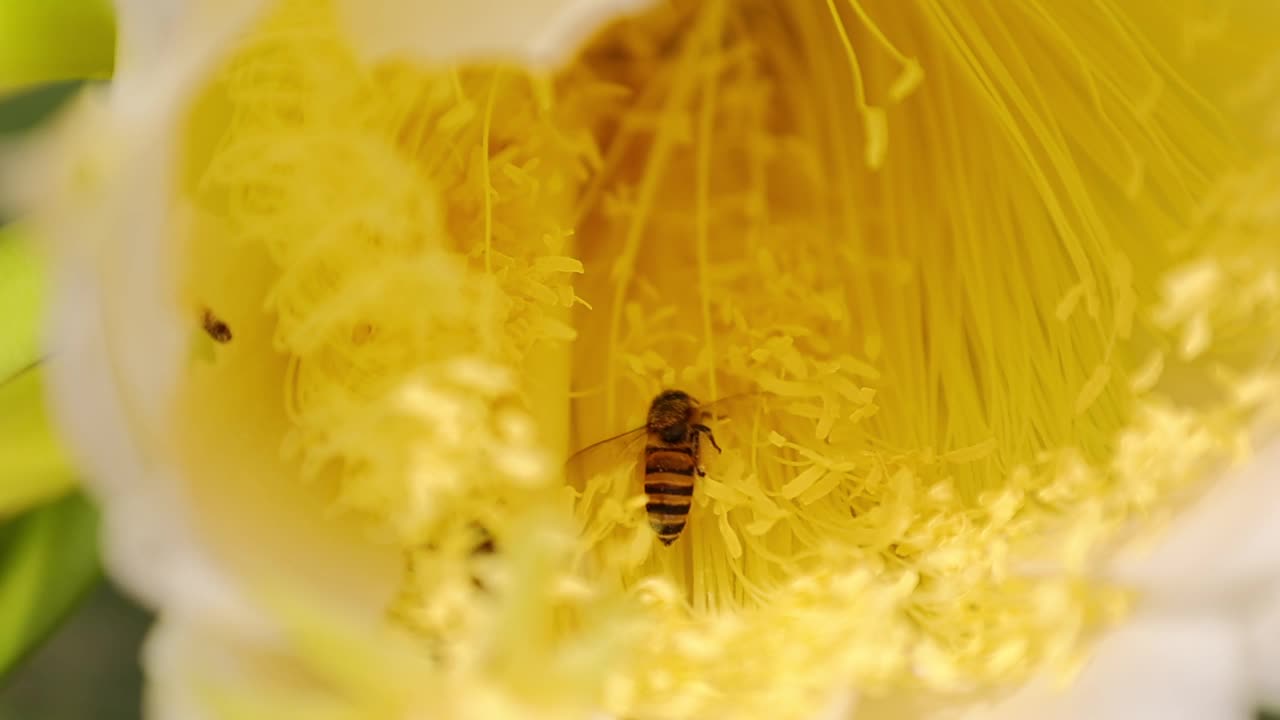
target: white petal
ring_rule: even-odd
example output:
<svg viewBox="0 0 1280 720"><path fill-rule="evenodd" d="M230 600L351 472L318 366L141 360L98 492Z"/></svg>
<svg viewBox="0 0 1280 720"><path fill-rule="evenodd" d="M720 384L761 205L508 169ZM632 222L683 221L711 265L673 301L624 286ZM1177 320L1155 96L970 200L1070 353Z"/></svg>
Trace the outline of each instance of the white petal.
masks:
<svg viewBox="0 0 1280 720"><path fill-rule="evenodd" d="M1145 588L1162 603L1209 606L1234 601L1236 596L1280 577L1280 524L1274 520L1280 516L1280 442L1274 442L1263 448L1243 466L1223 473L1203 498L1198 499L1178 517L1150 554L1132 552L1117 563L1114 573L1116 578Z"/></svg>
<svg viewBox="0 0 1280 720"><path fill-rule="evenodd" d="M314 680L297 664L285 634L266 635L245 633L243 628L231 624L214 622L211 618L195 613L170 612L161 617L144 644L141 661L148 681L143 700L143 716L149 720L212 720L229 714L217 702L232 703L261 702L264 707L279 706L279 700L265 695L303 688L316 691ZM302 708L292 708L298 717L308 716Z"/></svg>
<svg viewBox="0 0 1280 720"><path fill-rule="evenodd" d="M51 408L85 474L86 485L105 510L105 559L112 574L150 606L198 611L252 628L260 613L242 598L241 584L278 575L287 566L296 579L313 580L336 596L352 595L361 607L388 596L395 558L332 530L338 523L298 497L306 490L284 478L278 483L253 483L258 477L215 478L213 486L195 483L194 470L182 466L168 435L176 423L171 415L192 326L177 306L176 235L168 226L166 165L151 160L169 155L159 143L150 155L140 147L130 149L131 163L113 168L105 203L80 205L44 227L55 234L49 345ZM164 123L162 114L130 113L139 135L119 140L123 144L171 134L146 132ZM235 556L253 564L255 578L243 577L244 566L228 563ZM297 516L304 511L317 513L307 525Z"/></svg>
<svg viewBox="0 0 1280 720"><path fill-rule="evenodd" d="M1242 661L1241 638L1238 626L1227 618L1210 615L1176 615L1142 614L1109 634L1095 647L1095 655L1073 684L1061 692L1038 683L1028 686L1002 702L969 710L961 715L965 720L1140 720L1251 720L1254 709Z"/></svg>
<svg viewBox="0 0 1280 720"><path fill-rule="evenodd" d="M589 35L607 22L638 11L653 4L653 0L470 0L464 2L409 0L338 0L337 4L343 24L350 29L357 50L367 61L402 55L430 62L466 61L489 58L514 61L537 67L549 66L566 60Z"/></svg>
<svg viewBox="0 0 1280 720"><path fill-rule="evenodd" d="M106 512L106 559L109 568L148 603L158 603L175 585L173 574L201 566L191 553L190 531L184 511L186 505L163 458L146 455L147 428L160 427L176 376L182 341L172 302L172 244L163 242L167 228L162 192L126 194L121 188L166 188L168 159L172 156L165 143L152 143L151 153L143 152L139 138L167 137L153 133L167 128L160 113L132 112L123 118L111 112L111 102L85 102L63 130L62 156L49 158L43 170L57 200L34 210L42 217L37 229L49 240L53 257L48 339L51 406L86 474L87 487L101 500Z"/></svg>
<svg viewBox="0 0 1280 720"><path fill-rule="evenodd" d="M187 54L212 40L220 44L230 38L270 4L264 0L114 0L117 29L117 43L115 73L117 78L146 68L163 68L174 58Z"/></svg>
<svg viewBox="0 0 1280 720"><path fill-rule="evenodd" d="M206 4L192 3L171 29L173 39L190 38L192 43L174 42L161 62L124 68L110 86L90 92L58 128L56 152L36 156L15 174L40 187L25 197L33 226L52 254L48 338L51 407L85 476L86 487L104 506L104 556L110 572L149 606L197 611L252 627L261 614L241 597L239 569L227 565L227 548L212 546L207 514L192 494L191 481L168 438L174 425L173 403L187 358L192 320L179 304L178 272L183 251L172 194L176 182L181 127L192 98L249 18L209 10ZM240 544L273 543L251 534L261 528L233 514L220 517L222 536L238 536ZM317 549L301 566L323 576L314 557L339 541L309 543L310 537L295 537L292 542ZM346 555L330 554L330 575L340 575ZM218 20L197 29L191 24L201 18ZM270 553L255 553L265 563L280 559ZM367 587L367 595L384 589L379 585ZM134 3L137 12L154 3ZM253 502L227 492L222 497Z"/></svg>
<svg viewBox="0 0 1280 720"><path fill-rule="evenodd" d="M214 645L197 633L192 626L184 624L171 616L162 616L149 634L142 653L142 664L148 680L143 700L143 716L149 720L212 720L212 714L209 708L199 700L199 694L191 685L192 678L196 676L192 667L191 654L203 651L210 652Z"/></svg>
<svg viewBox="0 0 1280 720"><path fill-rule="evenodd" d="M86 488L97 497L104 512L104 559L111 573L147 605L175 603L251 627L254 616L216 565L209 560L194 536L189 514L193 510L182 494L181 485L158 457L144 457L133 431L136 415L124 407L121 381L150 373L154 381L172 374L159 365L163 343L157 343L155 355L137 354L134 375L106 360L110 357L99 274L80 256L68 254L54 267L50 359L50 402L81 463L88 471ZM135 323L156 322L160 302L134 316ZM134 286L145 293L147 283L139 282ZM134 408L142 413L145 402Z"/></svg>
<svg viewBox="0 0 1280 720"><path fill-rule="evenodd" d="M1258 701L1279 699L1280 654L1280 526L1273 520L1280 512L1280 443L1263 447L1247 465L1224 472L1205 495L1186 508L1152 550L1126 552L1116 563L1111 577L1143 589L1143 604L1137 615L1103 637L1093 649L1094 654L1080 679L1060 694L1038 683L988 710L964 716L971 718L1124 718L1251 718Z"/></svg>
<svg viewBox="0 0 1280 720"><path fill-rule="evenodd" d="M858 703L858 696L852 689L842 689L833 693L827 705L815 716L812 720L846 720L854 717Z"/></svg>
<svg viewBox="0 0 1280 720"><path fill-rule="evenodd" d="M1245 628L1245 664L1251 674L1254 686L1254 693L1259 706L1280 710L1280 579L1276 579L1266 593L1259 593Z"/></svg>
<svg viewBox="0 0 1280 720"><path fill-rule="evenodd" d="M117 70L158 58L166 49L175 28L188 8L189 3L185 0L114 0L117 33L116 42L116 66Z"/></svg>

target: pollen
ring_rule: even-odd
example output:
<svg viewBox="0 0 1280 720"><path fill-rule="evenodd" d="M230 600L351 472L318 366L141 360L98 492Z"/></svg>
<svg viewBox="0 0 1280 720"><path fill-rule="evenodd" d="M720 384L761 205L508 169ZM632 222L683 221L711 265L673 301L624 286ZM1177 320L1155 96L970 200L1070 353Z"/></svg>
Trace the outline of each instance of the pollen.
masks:
<svg viewBox="0 0 1280 720"><path fill-rule="evenodd" d="M1235 141L1130 20L1111 4L1094 14L1041 2L1016 8L838 2L677 1L607 27L552 77L494 64L433 68L395 59L362 65L325 3L282 2L223 66L196 105L188 165L185 188L201 253L257 267L256 295L241 298L269 327L257 352L279 360L280 445L293 482L324 492L332 512L356 517L404 563L400 591L386 601L389 621L415 634L423 663L469 687L503 687L533 702L599 708L626 717L751 716L764 706L798 717L826 705L831 687L964 693L1004 688L1043 674L1069 678L1094 636L1142 599L1098 579L1101 559L1122 540L1156 532L1222 463L1241 457L1260 418L1278 418L1280 291L1276 167L1243 168ZM575 449L641 425L651 397L675 386L709 403L747 396L713 426L723 453L706 453L685 532L668 548L650 530L635 452L606 453L575 475L559 463ZM256 352L239 330L227 353Z"/></svg>

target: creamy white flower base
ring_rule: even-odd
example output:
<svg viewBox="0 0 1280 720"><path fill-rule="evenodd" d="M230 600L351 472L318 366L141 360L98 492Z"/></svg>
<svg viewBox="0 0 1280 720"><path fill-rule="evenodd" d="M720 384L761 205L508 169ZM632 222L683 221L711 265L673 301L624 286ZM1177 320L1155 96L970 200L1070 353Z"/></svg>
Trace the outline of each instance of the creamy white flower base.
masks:
<svg viewBox="0 0 1280 720"><path fill-rule="evenodd" d="M120 0L121 52L115 81L106 93L90 100L59 134L61 164L47 165L57 175L32 184L75 199L75 215L49 207L43 220L54 241L56 290L50 340L54 408L90 473L90 487L105 507L107 561L116 578L162 615L147 647L148 717L169 720L204 718L194 686L212 672L250 688L269 681L279 638L264 613L239 592L237 573L204 544L171 458L144 455L138 439L167 424L165 414L186 350L189 322L175 306L173 223L166 201L176 149L169 145L184 109L212 64L261 8L259 0L184 2ZM970 718L1249 718L1259 703L1280 705L1280 505L1280 445L1271 445L1246 466L1226 473L1214 490L1186 513L1151 554L1118 559L1111 571L1150 593L1128 622L1100 639L1081 676L1066 689L1032 685L994 705L946 709L943 716ZM407 51L425 60L458 59L494 52L535 64L558 63L598 24L647 4L638 0L474 0L467 2L341 2L361 51L371 58ZM307 546L315 589L359 619L376 622L395 572L343 528L335 526L295 542ZM835 688L827 718L857 714L854 692ZM294 527L282 518L276 537Z"/></svg>
<svg viewBox="0 0 1280 720"><path fill-rule="evenodd" d="M52 400L62 424L91 473L93 490L101 493L108 518L107 555L116 576L150 603L163 603L191 587L194 597L206 597L206 589L227 588L227 581L202 574L210 565L199 558L171 471L161 458L143 456L138 429L163 423L167 397L175 385L187 337L173 303L172 244L164 242L170 223L162 193L136 193L131 188L168 187L175 149L153 139L171 136L190 84L217 55L220 41L248 17L229 13L227 27L192 35L205 42L188 44L186 55L166 54L166 42L176 40L178 6L171 3L124 3L121 9L122 47L139 49L122 53L123 70L108 92L88 95L54 133L57 143L39 163L27 163L22 174L32 187L54 188L83 203L74 214L39 206L45 198L32 198L54 254L49 344ZM155 13L144 21L143 4Z"/></svg>
<svg viewBox="0 0 1280 720"><path fill-rule="evenodd" d="M1148 597L1126 623L1103 636L1085 670L1065 692L1043 685L1028 687L995 707L966 710L959 718L1042 718L1046 720L1159 718L1171 720L1253 718L1259 705L1280 708L1280 547L1280 444L1272 444L1257 453L1248 465L1226 473L1209 493L1184 513L1154 550L1118 558L1112 569L1115 577L1144 590Z"/></svg>

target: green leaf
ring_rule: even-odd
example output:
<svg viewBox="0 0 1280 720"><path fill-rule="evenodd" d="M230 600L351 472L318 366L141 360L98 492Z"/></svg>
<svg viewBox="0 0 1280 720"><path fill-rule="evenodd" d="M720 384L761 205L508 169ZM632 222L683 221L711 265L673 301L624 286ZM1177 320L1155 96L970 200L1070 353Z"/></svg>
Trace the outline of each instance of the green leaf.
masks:
<svg viewBox="0 0 1280 720"><path fill-rule="evenodd" d="M81 494L72 494L7 521L0 529L0 673L7 673L59 625L101 575L96 543L98 518L93 506Z"/></svg>
<svg viewBox="0 0 1280 720"><path fill-rule="evenodd" d="M48 415L45 401L43 368L34 365L7 379L0 378L0 517L12 514L66 492L74 486L76 478L75 471Z"/></svg>
<svg viewBox="0 0 1280 720"><path fill-rule="evenodd" d="M39 338L46 284L42 259L31 246L10 230L0 230L0 516L9 515L68 490L74 483L74 472L54 429L46 407Z"/></svg>
<svg viewBox="0 0 1280 720"><path fill-rule="evenodd" d="M76 79L99 79L109 77L113 68L115 49L115 23L110 1L106 0L0 0L0 94L6 94L14 90L44 83Z"/></svg>
<svg viewBox="0 0 1280 720"><path fill-rule="evenodd" d="M17 135L31 130L55 115L63 106L73 98L83 85L83 81L69 81L42 85L18 92L0 99L0 142L7 136Z"/></svg>
<svg viewBox="0 0 1280 720"><path fill-rule="evenodd" d="M2 228L0 232L0 383L12 377L39 360L39 331L43 310L43 301L46 291L46 279L43 260L34 247L9 228Z"/></svg>

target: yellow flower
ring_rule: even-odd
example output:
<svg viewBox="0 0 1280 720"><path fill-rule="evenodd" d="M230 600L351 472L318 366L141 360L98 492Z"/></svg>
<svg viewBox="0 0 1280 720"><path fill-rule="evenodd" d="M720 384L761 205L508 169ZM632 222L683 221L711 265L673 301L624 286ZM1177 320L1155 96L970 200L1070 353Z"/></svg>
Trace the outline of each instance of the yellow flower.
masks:
<svg viewBox="0 0 1280 720"><path fill-rule="evenodd" d="M683 1L628 8L626 3L240 2L187 4L157 22L146 3L124 4L116 79L61 127L54 154L27 168L28 208L57 257L59 300L53 321L57 405L100 488L113 570L163 613L149 662L156 717L808 717L820 712L901 717L978 705L1017 690L1005 712L1048 713L1055 682L1071 685L1063 713L1116 712L1114 676L1151 670L1130 688L1169 698L1183 648L1195 648L1223 682L1174 708L1218 717L1274 690L1247 673L1276 665L1267 645L1248 645L1235 626L1274 627L1276 575L1265 526L1279 496L1268 462L1247 460L1253 441L1274 441L1280 378L1280 162L1274 153L1276 9L1144 5ZM714 429L722 453L709 454L683 535L668 548L650 530L634 452L562 468L570 451L642 423L647 403L661 387L680 387L707 401L749 393ZM1152 562L1126 558L1172 522L1176 530ZM1250 657L1248 669L1211 663L1209 657Z"/></svg>

